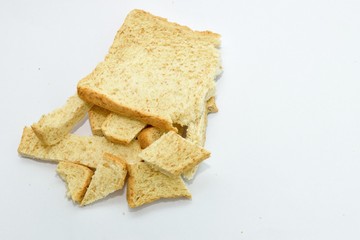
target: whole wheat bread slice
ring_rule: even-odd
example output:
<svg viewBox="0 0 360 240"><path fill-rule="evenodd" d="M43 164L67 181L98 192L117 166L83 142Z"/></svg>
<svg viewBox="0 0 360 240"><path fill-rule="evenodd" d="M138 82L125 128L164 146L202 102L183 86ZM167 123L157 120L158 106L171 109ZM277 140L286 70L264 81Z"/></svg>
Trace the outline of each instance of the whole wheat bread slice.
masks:
<svg viewBox="0 0 360 240"><path fill-rule="evenodd" d="M146 125L145 123L125 117L119 115L114 113L111 113L106 119L102 125L102 131L104 135L109 141L120 144L129 144Z"/></svg>
<svg viewBox="0 0 360 240"><path fill-rule="evenodd" d="M111 193L118 190L123 188L125 182L125 178L127 174L126 161L111 154L105 153L102 160L97 166L94 175L93 175L89 186L81 203L82 206L87 205L105 197Z"/></svg>
<svg viewBox="0 0 360 240"><path fill-rule="evenodd" d="M191 194L185 185L181 177L177 177L171 178L152 168L145 163L139 162L140 163L131 164L127 164L129 175L127 186L127 197L128 205L132 208L138 207L145 204L155 201L162 198L181 198L179 197L191 198Z"/></svg>
<svg viewBox="0 0 360 240"><path fill-rule="evenodd" d="M102 129L101 130L102 125L110 113L111 112L107 110L98 106L94 105L89 111L88 113L89 119L90 124L93 135L99 136L103 136Z"/></svg>
<svg viewBox="0 0 360 240"><path fill-rule="evenodd" d="M202 161L210 156L210 152L199 146L183 138L173 131L169 131L169 132L163 135L156 141L148 147L146 149L142 150L139 156L142 159L148 164L165 174L171 177L178 176L184 172L192 168Z"/></svg>
<svg viewBox="0 0 360 240"><path fill-rule="evenodd" d="M18 150L19 154L25 157L48 161L64 161L78 163L95 169L97 165L102 159L104 153L109 153L122 158L130 163L140 161L138 154L141 150L139 143L135 141L126 146L112 143L108 141L103 137L95 136L79 136L72 134L68 134L62 141L55 145L49 146L44 145L37 137L32 129L28 127L25 127L23 133L21 141Z"/></svg>
<svg viewBox="0 0 360 240"><path fill-rule="evenodd" d="M80 97L87 101L122 115L135 119L164 130L177 130L173 127L174 123L186 126L200 117L206 100L213 96L215 91L215 78L221 71L219 48L221 35L207 31L201 32L192 30L187 27L172 23L163 18L157 17L141 10L133 10L127 17L124 23L118 32L105 60L99 64L91 74L78 83L78 93Z"/></svg>
<svg viewBox="0 0 360 240"><path fill-rule="evenodd" d="M93 175L93 171L89 168L85 166L73 163L68 162L60 161L57 166L57 172L59 175L66 183L68 191L67 192L67 196L77 203L80 204L90 183L91 179Z"/></svg>
<svg viewBox="0 0 360 240"><path fill-rule="evenodd" d="M57 143L63 139L73 128L78 122L82 120L92 105L83 101L83 100L79 98L77 94L68 99L65 105L61 107L46 115L43 115L40 120L32 125L32 129L33 129L35 133L42 142L47 145L53 145Z"/></svg>

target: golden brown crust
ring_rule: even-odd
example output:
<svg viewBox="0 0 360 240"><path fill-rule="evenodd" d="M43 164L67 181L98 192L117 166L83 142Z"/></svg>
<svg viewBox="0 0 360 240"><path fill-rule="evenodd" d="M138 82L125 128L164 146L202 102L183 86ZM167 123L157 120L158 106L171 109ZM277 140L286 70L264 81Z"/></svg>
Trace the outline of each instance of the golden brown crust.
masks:
<svg viewBox="0 0 360 240"><path fill-rule="evenodd" d="M157 128L151 126L144 129L139 133L138 138L139 143L141 148L144 149L150 145L159 138L163 133L162 131Z"/></svg>
<svg viewBox="0 0 360 240"><path fill-rule="evenodd" d="M171 121L166 120L158 116L153 115L129 108L113 101L107 97L103 94L96 92L91 89L86 87L79 84L77 88L79 97L85 101L90 102L101 107L119 114L123 116L132 118L137 120L157 127L164 130L168 131L172 130L177 132L177 129L173 126Z"/></svg>

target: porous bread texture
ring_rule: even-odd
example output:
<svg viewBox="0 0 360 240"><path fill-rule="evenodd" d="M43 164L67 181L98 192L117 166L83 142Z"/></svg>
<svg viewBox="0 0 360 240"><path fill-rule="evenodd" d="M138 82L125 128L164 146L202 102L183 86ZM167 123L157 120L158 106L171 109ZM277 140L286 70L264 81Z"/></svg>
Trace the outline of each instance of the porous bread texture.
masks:
<svg viewBox="0 0 360 240"><path fill-rule="evenodd" d="M57 166L57 172L59 175L65 182L67 186L67 196L73 200L73 202L80 204L89 185L94 172L89 168L85 166L73 163L68 162L60 161Z"/></svg>
<svg viewBox="0 0 360 240"><path fill-rule="evenodd" d="M183 138L174 132L171 131L161 136L157 141L156 141L148 147L146 149L142 150L139 156L142 159L148 164L165 174L171 177L178 176L182 173L190 169L196 165L210 156L210 152L199 146Z"/></svg>
<svg viewBox="0 0 360 240"><path fill-rule="evenodd" d="M79 98L77 94L68 99L65 105L60 108L56 109L50 113L42 116L39 121L31 126L37 136L44 144L49 145L53 145L61 141L73 128L77 123L83 119L88 111L92 105L86 102Z"/></svg>
<svg viewBox="0 0 360 240"><path fill-rule="evenodd" d="M200 117L205 101L215 94L215 78L221 71L220 56L218 48L220 44L220 35L207 31L194 31L187 27L172 23L163 18L157 17L141 10L134 10L129 13L124 23L116 35L115 39L104 61L100 63L90 75L78 83L78 95L85 100L122 115L135 119L164 130L175 130L172 123L176 123L186 126Z"/></svg>
<svg viewBox="0 0 360 240"><path fill-rule="evenodd" d="M94 175L93 175L89 186L81 203L82 206L87 205L101 199L105 197L111 193L123 188L127 172L126 162L122 159L110 154L105 153L102 160L97 166Z"/></svg>
<svg viewBox="0 0 360 240"><path fill-rule="evenodd" d="M154 127L151 126L144 129L139 133L138 138L139 143L142 149L144 149L146 148L158 139L159 139L164 132L155 127Z"/></svg>
<svg viewBox="0 0 360 240"><path fill-rule="evenodd" d="M110 113L111 112L107 110L98 106L95 105L89 110L88 115L91 128L92 134L98 136L103 136L102 129L102 125Z"/></svg>
<svg viewBox="0 0 360 240"><path fill-rule="evenodd" d="M72 134L68 134L62 141L55 145L49 146L44 145L36 136L32 129L28 127L24 127L22 138L18 150L19 154L25 157L48 161L64 161L78 163L95 169L97 165L101 160L104 153L109 153L122 158L131 163L140 161L138 154L141 150L139 143L135 141L126 146L112 143L108 141L103 137L95 136L79 136Z"/></svg>
<svg viewBox="0 0 360 240"><path fill-rule="evenodd" d="M146 125L145 123L122 116L119 115L114 113L110 113L102 125L102 131L104 135L109 141L120 144L129 144Z"/></svg>
<svg viewBox="0 0 360 240"><path fill-rule="evenodd" d="M157 200L163 198L181 198L179 197L191 198L191 194L185 185L181 177L177 177L171 178L152 168L145 163L139 161L138 163L127 165L128 169L129 175L127 186L127 199L129 207L134 208Z"/></svg>

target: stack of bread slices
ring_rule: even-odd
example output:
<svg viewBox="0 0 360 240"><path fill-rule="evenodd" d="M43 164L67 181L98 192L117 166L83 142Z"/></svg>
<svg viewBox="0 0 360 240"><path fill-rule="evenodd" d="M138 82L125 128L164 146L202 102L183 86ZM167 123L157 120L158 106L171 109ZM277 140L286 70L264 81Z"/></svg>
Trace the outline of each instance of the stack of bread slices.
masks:
<svg viewBox="0 0 360 240"><path fill-rule="evenodd" d="M57 172L67 185L69 197L75 202L83 206L94 202L123 187L127 181L127 200L131 209L162 198L191 198L191 194L184 183L183 179L190 180L194 177L199 164L210 156L210 152L204 149L208 113L217 112L215 101L215 79L221 72L219 45L220 35L207 31L193 31L187 27L176 24L141 10L133 10L128 15L118 32L110 49L104 60L87 76L79 81L76 94L68 99L65 105L48 114L42 116L40 120L29 127L24 128L18 151L24 157L57 162ZM74 127L88 114L93 136L78 136L71 133Z"/></svg>

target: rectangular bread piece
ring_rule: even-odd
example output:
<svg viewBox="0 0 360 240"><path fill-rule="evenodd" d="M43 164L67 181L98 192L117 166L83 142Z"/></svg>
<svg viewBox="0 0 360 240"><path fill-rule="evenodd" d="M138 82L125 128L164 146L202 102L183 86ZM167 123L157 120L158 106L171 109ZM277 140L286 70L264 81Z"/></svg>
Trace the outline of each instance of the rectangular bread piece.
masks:
<svg viewBox="0 0 360 240"><path fill-rule="evenodd" d="M35 133L42 142L47 145L53 145L59 142L73 129L75 125L83 119L88 111L92 105L86 102L79 98L77 94L68 99L65 105L60 108L56 109L52 112L48 114L42 116L40 120L36 123L31 126Z"/></svg>
<svg viewBox="0 0 360 240"><path fill-rule="evenodd" d="M120 144L124 144L125 145L130 143L146 125L145 123L125 117L119 115L114 113L112 113L108 115L106 119L102 125L102 131L104 135L109 141Z"/></svg>
<svg viewBox="0 0 360 240"><path fill-rule="evenodd" d="M112 143L108 141L103 137L93 136L79 136L72 134L68 134L62 141L55 145L49 146L44 145L37 137L32 129L28 127L25 127L23 133L21 141L18 150L19 154L25 157L48 161L66 161L81 164L95 169L97 165L102 159L104 153L110 153L116 156L118 156L130 163L140 161L138 154L141 150L139 143L135 141L126 146Z"/></svg>
<svg viewBox="0 0 360 240"><path fill-rule="evenodd" d="M111 112L107 110L98 106L95 105L89 110L88 115L90 124L93 135L99 136L103 136L102 129L101 130L102 125L110 113Z"/></svg>

